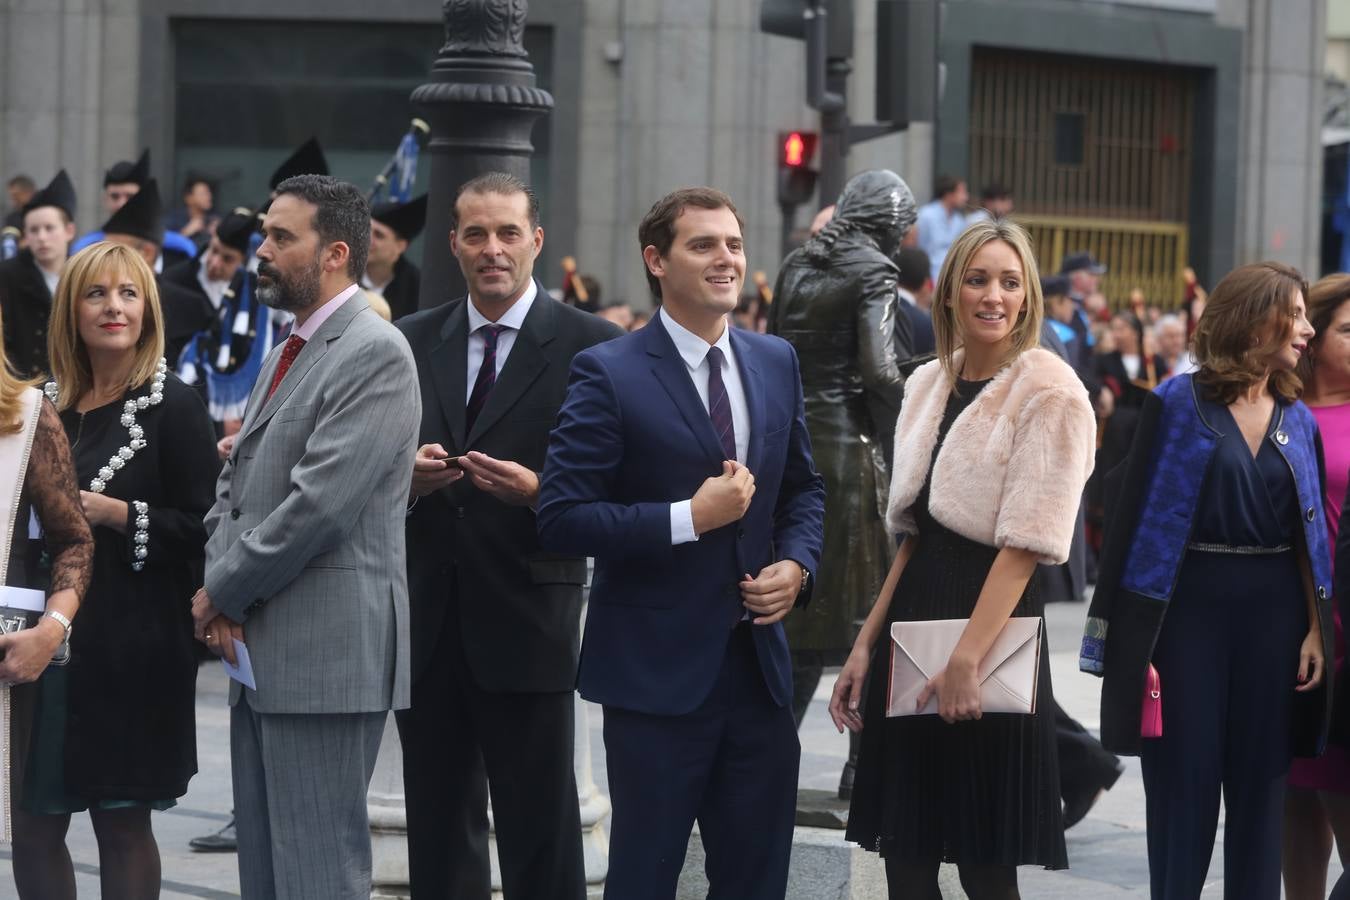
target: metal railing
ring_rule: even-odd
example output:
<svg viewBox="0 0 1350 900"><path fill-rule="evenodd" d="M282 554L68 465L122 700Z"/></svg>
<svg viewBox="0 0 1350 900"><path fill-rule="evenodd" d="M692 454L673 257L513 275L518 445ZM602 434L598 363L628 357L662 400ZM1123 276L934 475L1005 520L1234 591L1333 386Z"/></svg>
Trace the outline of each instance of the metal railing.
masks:
<svg viewBox="0 0 1350 900"><path fill-rule="evenodd" d="M1184 289L1182 273L1188 264L1189 228L1185 223L1141 221L1017 214L1013 218L1031 233L1042 274L1057 273L1065 255L1088 251L1109 269L1103 278L1102 290L1113 307L1126 306L1132 289L1141 289L1150 305L1171 309L1181 305Z"/></svg>

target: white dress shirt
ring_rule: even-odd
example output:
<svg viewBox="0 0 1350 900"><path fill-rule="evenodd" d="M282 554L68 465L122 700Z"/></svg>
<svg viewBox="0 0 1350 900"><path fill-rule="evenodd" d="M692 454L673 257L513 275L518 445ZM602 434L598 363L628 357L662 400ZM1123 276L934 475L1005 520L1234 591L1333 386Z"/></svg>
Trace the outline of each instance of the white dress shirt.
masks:
<svg viewBox="0 0 1350 900"><path fill-rule="evenodd" d="M710 344L677 323L662 309L658 314L686 367L704 408L708 410L710 366L707 361L708 352L713 345L720 349L725 359L722 376L728 398L735 437L737 461L744 465L747 459L750 434L749 413L741 376L729 337L730 327L726 327L716 343ZM672 544L680 544L698 540L692 520L691 499L671 504L671 522Z"/></svg>
<svg viewBox="0 0 1350 900"><path fill-rule="evenodd" d="M225 290L229 287L230 280L217 281L208 278L205 265L199 267L197 275L197 281L214 309L218 311L222 305Z"/></svg>
<svg viewBox="0 0 1350 900"><path fill-rule="evenodd" d="M532 278L523 295L494 323L480 313L470 299L467 303L469 333L467 347L467 370L465 404L467 405L485 355L485 337L480 329L486 325L496 324L504 328L497 336L495 376L499 378L517 336L538 293L537 285Z"/></svg>

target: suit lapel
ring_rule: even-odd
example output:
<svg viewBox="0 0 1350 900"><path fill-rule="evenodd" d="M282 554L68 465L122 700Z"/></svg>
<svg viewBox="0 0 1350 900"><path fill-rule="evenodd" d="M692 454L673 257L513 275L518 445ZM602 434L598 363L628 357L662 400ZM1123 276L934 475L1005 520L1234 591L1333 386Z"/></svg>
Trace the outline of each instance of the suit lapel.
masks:
<svg viewBox="0 0 1350 900"><path fill-rule="evenodd" d="M466 437L466 448L470 446L508 412L549 365L542 347L553 339L554 301L540 288L523 322L500 374L491 390L471 432ZM462 368L463 375L467 379L467 370Z"/></svg>
<svg viewBox="0 0 1350 900"><path fill-rule="evenodd" d="M358 291L329 317L300 351L271 399L265 399L256 418L241 434L240 441L269 420L297 388L307 374L327 352L329 343L339 337L357 314L368 307L364 296ZM264 390L269 388L280 360L278 352L276 364L265 367L268 371L266 380L259 379L259 386L265 385Z"/></svg>
<svg viewBox="0 0 1350 900"><path fill-rule="evenodd" d="M730 331L730 341L734 351L747 405L750 431L746 459L746 464L752 473L758 472L761 461L765 423L764 385L749 342L735 329L728 324Z"/></svg>
<svg viewBox="0 0 1350 900"><path fill-rule="evenodd" d="M717 464L723 461L725 456L706 409L694 385L688 369L658 315L653 317L642 331L647 340L647 352L652 358L652 371L665 390L696 437L706 456Z"/></svg>
<svg viewBox="0 0 1350 900"><path fill-rule="evenodd" d="M430 380L436 393L444 419L454 444L448 451L462 452L466 446L465 434L467 383L467 296L452 309L441 330L441 342L431 350L428 359L431 372Z"/></svg>

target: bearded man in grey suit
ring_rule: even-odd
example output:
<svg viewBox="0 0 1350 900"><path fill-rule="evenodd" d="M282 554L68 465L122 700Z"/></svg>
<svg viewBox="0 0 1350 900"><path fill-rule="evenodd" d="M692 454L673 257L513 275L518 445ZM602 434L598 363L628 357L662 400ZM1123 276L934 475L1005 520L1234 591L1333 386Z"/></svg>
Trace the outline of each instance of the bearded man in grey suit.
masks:
<svg viewBox="0 0 1350 900"><path fill-rule="evenodd" d="M369 206L358 188L325 176L303 175L283 181L263 223L257 293L265 304L295 313L295 330L266 360L218 485L218 500L206 519L209 536L204 586L192 600L197 635L215 652L233 661L235 639L247 645L257 690L231 685L231 746L242 896L248 898L369 900L372 863L365 798L388 711L409 703L409 636L403 519L421 417L416 368L405 338L369 309L356 284L365 267L370 231Z"/></svg>

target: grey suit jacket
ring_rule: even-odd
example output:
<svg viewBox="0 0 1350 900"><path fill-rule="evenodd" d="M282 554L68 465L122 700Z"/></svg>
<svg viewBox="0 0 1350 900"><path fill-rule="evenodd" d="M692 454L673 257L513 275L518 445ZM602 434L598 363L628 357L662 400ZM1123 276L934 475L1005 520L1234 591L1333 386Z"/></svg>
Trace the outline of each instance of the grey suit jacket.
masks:
<svg viewBox="0 0 1350 900"><path fill-rule="evenodd" d="M279 361L280 346L270 354L254 388L241 429L217 485L217 501L207 517L208 540L205 585L213 605L228 618L242 623L258 689L247 694L250 706L263 713L359 713L407 707L410 699L408 610L404 519L421 413L415 363L403 334L373 313L359 292L327 319L300 352L272 399L265 399ZM240 687L232 682L231 703L237 703Z"/></svg>

